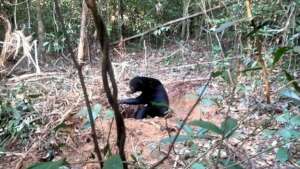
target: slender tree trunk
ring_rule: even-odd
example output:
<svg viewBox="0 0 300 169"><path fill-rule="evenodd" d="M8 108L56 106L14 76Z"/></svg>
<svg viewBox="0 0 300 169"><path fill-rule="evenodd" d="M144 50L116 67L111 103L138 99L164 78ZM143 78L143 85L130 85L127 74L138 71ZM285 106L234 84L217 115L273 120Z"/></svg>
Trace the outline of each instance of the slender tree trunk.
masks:
<svg viewBox="0 0 300 169"><path fill-rule="evenodd" d="M17 22L17 6L19 5L15 5L14 8L14 22L15 26L14 24L15 27L14 27L16 31L18 29ZM14 0L16 1L13 3L17 4L18 2L18 0Z"/></svg>
<svg viewBox="0 0 300 169"><path fill-rule="evenodd" d="M181 38L184 39L188 39L189 37L189 24L190 26L189 22L191 21L187 20L184 20L182 23ZM188 12L190 4L190 0L183 0L184 7L183 8L183 17L184 17L188 16Z"/></svg>
<svg viewBox="0 0 300 169"><path fill-rule="evenodd" d="M119 0L119 13L120 17L119 21L120 29L120 39L122 39L124 34L125 29L124 24L124 11L125 9L124 0Z"/></svg>
<svg viewBox="0 0 300 169"><path fill-rule="evenodd" d="M3 42L9 42L10 40L12 30L11 23L10 23L8 18L3 14L0 13L0 23L4 25L5 32L5 36ZM6 61L6 57L7 53L8 43L4 43L1 50L0 59L0 67L3 67Z"/></svg>
<svg viewBox="0 0 300 169"><path fill-rule="evenodd" d="M79 65L82 65L86 59L85 53L88 53L84 51L88 50L87 49L87 44L86 31L87 13L88 7L87 9L86 2L84 1L82 1L82 11L81 16L80 39L78 47L78 53L77 58Z"/></svg>
<svg viewBox="0 0 300 169"><path fill-rule="evenodd" d="M38 36L38 43L37 48L38 56L41 58L46 59L43 56L44 51L43 46L44 41L45 31L44 25L42 17L42 6L41 2L42 2L41 0L37 0L36 3L37 19L38 26L37 30Z"/></svg>
<svg viewBox="0 0 300 169"><path fill-rule="evenodd" d="M119 51L121 55L122 56L120 57L125 56L125 42L123 40L125 30L124 23L124 14L125 6L123 0L119 0L119 12L118 23L119 29L118 27L119 32L118 35L120 36L118 36L120 43L118 45Z"/></svg>
<svg viewBox="0 0 300 169"><path fill-rule="evenodd" d="M267 67L267 65L263 57L262 52L262 48L263 42L262 44L263 38L261 36L257 36L254 41L257 52L256 50L256 57L258 62L262 67L262 79L264 83L263 87L264 89L264 94L266 98L266 102L269 104L271 103L271 95L270 91L271 89L269 79L269 71Z"/></svg>
<svg viewBox="0 0 300 169"><path fill-rule="evenodd" d="M29 0L26 2L27 8L28 22L28 28L31 29L31 16L30 12L31 0Z"/></svg>

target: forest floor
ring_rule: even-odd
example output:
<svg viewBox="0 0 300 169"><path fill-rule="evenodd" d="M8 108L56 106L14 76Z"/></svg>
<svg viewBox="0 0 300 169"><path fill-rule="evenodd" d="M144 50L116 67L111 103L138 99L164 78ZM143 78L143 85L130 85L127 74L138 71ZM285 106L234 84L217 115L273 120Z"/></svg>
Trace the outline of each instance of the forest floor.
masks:
<svg viewBox="0 0 300 169"><path fill-rule="evenodd" d="M161 142L176 133L181 122L198 98L197 92L208 80L210 69L209 52L195 41L183 45L174 44L159 50L149 49L138 52L127 52L124 56L119 56L116 51L113 60L113 64L119 91L119 98L133 97L126 94L129 80L137 75L149 76L159 79L166 87L170 101L170 106L174 112L170 118L151 118L139 120L129 118L125 119L127 136L125 149L129 161L137 160L136 167L148 166L154 163L164 156L168 149L168 144ZM84 110L85 104L77 74L73 67L59 59L54 64L43 69L43 73L37 76L27 74L13 77L7 80L5 84L8 88L14 88L21 84L26 86L32 93L40 96L32 100L35 109L38 113L38 120L42 123L32 135L27 139L26 144L22 143L22 139L17 139L6 146L6 150L11 153L0 157L1 162L0 169L15 168L25 168L30 164L39 161L48 154L53 151L56 159L66 158L74 169L79 168L89 169L97 168L96 158L93 152L94 148L88 125L88 119ZM240 137L229 139L228 144L232 146L230 151L240 162L262 150L266 149L272 142L262 139L260 135L247 139L241 149L236 150L235 145L241 140L254 131L256 126L261 123L265 117L256 112L246 117L245 113L249 114L251 108L255 103L249 100L259 96L256 92L251 97L242 99L229 107L225 99L221 105L205 103L199 104L190 116L189 121L202 119L220 125L225 116L225 112L229 110L229 115L237 119L243 119L249 123L242 124L238 132ZM93 61L97 63L86 65L84 69L85 80L90 98L93 106L98 105L101 110L97 115L96 124L97 132L100 143L100 148L104 151L112 119L106 96L102 87L100 65L99 61ZM172 153L169 159L158 168L182 168L193 161L194 157L190 157L189 146L184 144L176 144L175 148L176 154ZM245 166L250 166L254 168L282 168L275 162L275 157L267 153L245 162ZM204 98L221 96L227 89L221 79L211 81ZM204 153L211 146L215 139L208 139L197 141L197 143ZM117 152L115 148L116 137L115 126L112 124L112 131L109 141L113 153ZM207 155L215 155L214 151ZM64 125L58 125L64 120Z"/></svg>

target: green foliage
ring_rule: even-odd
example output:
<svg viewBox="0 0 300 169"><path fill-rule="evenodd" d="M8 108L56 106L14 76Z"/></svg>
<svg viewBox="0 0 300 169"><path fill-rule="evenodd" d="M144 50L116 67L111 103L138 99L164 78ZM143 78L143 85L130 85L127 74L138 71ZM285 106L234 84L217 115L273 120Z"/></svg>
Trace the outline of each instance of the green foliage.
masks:
<svg viewBox="0 0 300 169"><path fill-rule="evenodd" d="M143 1L134 0L132 1L126 1L126 7L124 15L129 18L127 19L125 23L127 29L132 31L126 32L132 34L133 34L142 32L159 24L173 19L178 18L181 16L181 12L179 12L182 8L182 1L180 0L173 0L171 4L169 1L161 1L159 5L157 1L153 1L149 0ZM166 31L166 28L165 30L161 30L155 33L158 35L162 32L160 31ZM159 11L156 10L156 7L159 7Z"/></svg>
<svg viewBox="0 0 300 169"><path fill-rule="evenodd" d="M184 142L192 140L192 138L190 136L186 135L179 135L176 140L175 142L180 143L180 142ZM175 137L176 136L172 136L170 137L164 138L160 140L160 143L165 144L170 144L174 141Z"/></svg>
<svg viewBox="0 0 300 169"><path fill-rule="evenodd" d="M98 116L99 116L101 112L101 108L102 108L100 104L95 104L92 108L92 112L94 122ZM85 122L83 128L86 128L84 129L89 128L91 127L91 123L89 119L88 121Z"/></svg>
<svg viewBox="0 0 300 169"><path fill-rule="evenodd" d="M110 109L107 111L106 112L103 119L106 120L108 120L114 118L114 114L113 110Z"/></svg>
<svg viewBox="0 0 300 169"><path fill-rule="evenodd" d="M198 126L206 129L224 137L225 138L229 138L234 132L237 128L237 120L230 117L229 117L223 121L220 128L214 124L213 123L201 120L196 120L191 122L192 125Z"/></svg>
<svg viewBox="0 0 300 169"><path fill-rule="evenodd" d="M289 155L287 149L282 147L281 147L277 150L276 157L279 161L283 163L284 162L285 162L289 159Z"/></svg>
<svg viewBox="0 0 300 169"><path fill-rule="evenodd" d="M285 56L283 55L292 48L289 47L281 47L279 48L273 53L274 57L273 62L273 66L283 57L281 56Z"/></svg>
<svg viewBox="0 0 300 169"><path fill-rule="evenodd" d="M186 123L183 127L183 129L185 132L186 133L188 134L186 135L193 136L194 132L193 134L193 130L192 127L187 124ZM182 125L182 122L181 122L177 125L178 127Z"/></svg>
<svg viewBox="0 0 300 169"><path fill-rule="evenodd" d="M104 161L104 165L103 169L123 169L123 164L121 159L119 155L112 155L112 156L108 158L108 159Z"/></svg>
<svg viewBox="0 0 300 169"><path fill-rule="evenodd" d="M225 160L222 160L221 163L226 169L243 169L243 167L242 167L238 164L236 164L236 162L229 159Z"/></svg>
<svg viewBox="0 0 300 169"><path fill-rule="evenodd" d="M47 33L46 35L46 39L43 45L47 51L47 52L51 53L53 52L58 53L62 53L64 51L65 47L65 38L62 34L58 35L60 34Z"/></svg>
<svg viewBox="0 0 300 169"><path fill-rule="evenodd" d="M34 164L27 168L28 169L59 169L61 167L66 166L69 164L63 159L61 160L55 161L45 162L41 162Z"/></svg>
<svg viewBox="0 0 300 169"><path fill-rule="evenodd" d="M296 115L290 119L292 120L290 121L291 125L295 126L299 126L300 128L300 115Z"/></svg>
<svg viewBox="0 0 300 169"><path fill-rule="evenodd" d="M38 116L34 109L31 101L31 97L29 97L29 94L26 94L27 90L22 86L17 87L17 88L9 90L4 90L0 91L5 95L0 95L0 141L1 139L0 146L5 145L10 139L15 137L17 138L21 138L24 140L26 140L31 132L35 130L36 126L35 127L37 120L33 120Z"/></svg>
<svg viewBox="0 0 300 169"><path fill-rule="evenodd" d="M293 90L289 89L286 89L280 92L280 96L288 98L295 100L299 102L300 101L300 97L298 93Z"/></svg>
<svg viewBox="0 0 300 169"><path fill-rule="evenodd" d="M290 120L292 116L292 114L287 111L282 114L276 117L276 120L280 123L288 123Z"/></svg>
<svg viewBox="0 0 300 169"><path fill-rule="evenodd" d="M212 77L214 77L214 78L222 75L224 71L216 71L212 73Z"/></svg>
<svg viewBox="0 0 300 169"><path fill-rule="evenodd" d="M84 118L84 124L82 128L82 129L86 129L91 127L91 124L89 118L87 107L83 107L79 112L78 114L79 116ZM97 103L98 104L96 104L92 106L92 110L93 120L95 121L97 117L99 117L101 114L102 105Z"/></svg>
<svg viewBox="0 0 300 169"><path fill-rule="evenodd" d="M201 104L208 107L215 105L218 105L218 101L217 98L209 97L211 98L205 98L201 100Z"/></svg>
<svg viewBox="0 0 300 169"><path fill-rule="evenodd" d="M223 121L221 125L221 129L223 130L224 136L225 138L229 138L234 132L237 128L238 124L237 125L237 120L229 117L230 118L228 118L224 121Z"/></svg>
<svg viewBox="0 0 300 169"><path fill-rule="evenodd" d="M289 82L293 81L292 84L295 90L300 93L300 87L297 82L296 82L294 77L286 71L284 71L286 77L288 81Z"/></svg>
<svg viewBox="0 0 300 169"><path fill-rule="evenodd" d="M223 133L221 129L217 126L214 124L213 123L201 120L195 120L197 121L193 121L189 124L204 128L217 134L222 135Z"/></svg>
<svg viewBox="0 0 300 169"><path fill-rule="evenodd" d="M291 144L291 140L296 140L300 138L300 133L298 129L300 126L300 116L296 114L294 114L284 109L284 113L275 117L276 121L280 124L280 128L276 129L274 129L271 131L267 129L266 128L263 132L264 136L267 136L267 139L274 140L272 139L277 138L279 137L280 142L279 143L283 146L280 146L276 153L276 159L282 163L284 163L288 161L290 157L289 156L289 148Z"/></svg>
<svg viewBox="0 0 300 169"><path fill-rule="evenodd" d="M203 138L205 135L207 131L207 130L202 128L198 129L193 129L190 125L186 124L182 128L186 135L179 135L176 140L175 142L192 142L194 139L199 138ZM161 139L160 143L165 144L169 144L173 142L175 138L175 136L170 136L172 137L166 137L168 138ZM182 124L182 122L178 122L177 125L178 129Z"/></svg>
<svg viewBox="0 0 300 169"><path fill-rule="evenodd" d="M206 169L206 167L201 163L193 163L191 167L191 169Z"/></svg>
<svg viewBox="0 0 300 169"><path fill-rule="evenodd" d="M295 114L290 113L289 111L285 111L283 114L276 117L276 120L280 123L284 125L284 127L280 129L278 129L278 132L273 134L276 134L281 137L285 140L287 141L290 139L300 138L300 132L295 129L298 127L300 127L300 116Z"/></svg>

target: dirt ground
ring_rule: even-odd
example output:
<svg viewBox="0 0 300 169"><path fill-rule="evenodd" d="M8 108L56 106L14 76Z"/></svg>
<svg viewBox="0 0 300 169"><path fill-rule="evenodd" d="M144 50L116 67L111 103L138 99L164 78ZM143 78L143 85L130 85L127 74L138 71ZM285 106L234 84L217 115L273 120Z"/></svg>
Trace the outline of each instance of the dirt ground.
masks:
<svg viewBox="0 0 300 169"><path fill-rule="evenodd" d="M129 53L125 56L114 56L113 64L119 91L119 98L130 97L125 93L128 89L128 80L137 75L150 76L159 79L165 86L169 95L170 105L173 111L171 118L152 118L140 120L126 118L125 122L127 135L125 150L129 161L137 160L136 167L148 166L156 162L165 155L168 149L168 144L164 144L160 141L176 134L181 121L185 118L198 96L196 91L207 82L210 70L208 64L209 53L193 40L186 46L179 48L175 45L169 46L167 51L155 50ZM25 147L16 146L23 140L17 140L7 147L10 153L0 157L1 162L0 169L17 168L26 168L31 164L45 158L49 152L53 152L55 160L65 158L71 165L72 169L98 169L94 151L94 147L89 128L82 128L87 120L78 115L81 109L85 106L79 81L73 68L61 60L57 60L54 67L49 67L40 75L22 75L13 77L7 80L6 86L12 88L22 83L39 92L43 95L35 100L34 108L39 111L39 115L44 121L44 125L39 127L34 134L32 134ZM101 82L100 64L96 61L96 63L85 66L84 70L85 80L92 105L98 104L102 106L102 113L110 109ZM105 154L109 154L105 145L109 144L113 154L117 152L116 147L116 128L112 124L110 139L107 140L112 120L100 117L95 120L100 149ZM213 122L218 125L224 120L224 106L199 104L192 113L188 121L201 119ZM158 168L182 168L182 158L187 150L184 144L175 144L177 155L173 154ZM249 154L254 154L260 149L271 143L255 138L245 143L244 149L239 152L241 159L243 151L247 150ZM205 96L220 96L225 89L220 81L212 81ZM248 107L241 104L231 109L230 115L234 117L241 117ZM260 118L251 117L253 123L249 124L247 129L243 129L244 135L250 133L256 124L260 122ZM257 166L265 166L265 160L274 162L274 158L265 157L257 161ZM64 120L64 126L55 131L58 122ZM209 147L208 142L198 142L204 148ZM232 142L237 142L233 138Z"/></svg>

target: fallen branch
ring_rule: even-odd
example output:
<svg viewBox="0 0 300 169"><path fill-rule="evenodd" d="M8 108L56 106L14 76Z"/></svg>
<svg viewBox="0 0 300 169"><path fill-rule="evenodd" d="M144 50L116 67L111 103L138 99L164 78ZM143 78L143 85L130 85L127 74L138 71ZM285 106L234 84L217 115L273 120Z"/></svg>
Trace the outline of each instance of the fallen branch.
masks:
<svg viewBox="0 0 300 169"><path fill-rule="evenodd" d="M42 73L38 73L26 74L19 76L14 77L9 79L8 80L9 83L15 83L21 81L27 80L33 78L41 77L50 78L57 78L58 76L62 76L66 74L59 72L44 72Z"/></svg>

